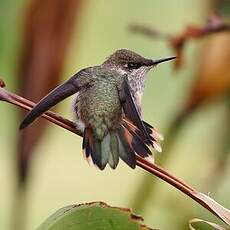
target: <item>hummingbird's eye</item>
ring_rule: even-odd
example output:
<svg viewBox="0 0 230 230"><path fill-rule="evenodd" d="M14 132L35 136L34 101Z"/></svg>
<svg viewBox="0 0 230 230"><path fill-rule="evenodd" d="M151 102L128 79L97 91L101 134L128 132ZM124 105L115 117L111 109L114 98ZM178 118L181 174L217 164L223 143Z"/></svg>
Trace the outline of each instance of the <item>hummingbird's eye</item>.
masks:
<svg viewBox="0 0 230 230"><path fill-rule="evenodd" d="M138 63L130 63L132 62L126 64L126 66L127 68L132 69L136 69L140 67L140 64Z"/></svg>

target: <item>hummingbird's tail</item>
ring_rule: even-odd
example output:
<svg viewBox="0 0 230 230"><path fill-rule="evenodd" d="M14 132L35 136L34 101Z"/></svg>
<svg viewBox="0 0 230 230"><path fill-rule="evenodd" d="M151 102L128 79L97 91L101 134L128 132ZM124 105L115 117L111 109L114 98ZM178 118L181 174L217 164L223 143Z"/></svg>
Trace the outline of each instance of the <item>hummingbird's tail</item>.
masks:
<svg viewBox="0 0 230 230"><path fill-rule="evenodd" d="M120 158L127 164L132 168L136 168L136 154L144 158L151 159L153 160L151 151L149 147L149 142L145 140L145 139L139 129L126 119L123 119L122 123L118 127L117 129L109 131L102 141L98 140L95 136L90 128L86 128L84 133L83 142L82 146L84 155L89 163L94 165L100 169L103 170L108 163L114 170L117 166ZM147 132L150 134L152 142L151 144L157 151L161 151L160 144L156 141L162 138L153 127L146 123L144 123L146 127Z"/></svg>

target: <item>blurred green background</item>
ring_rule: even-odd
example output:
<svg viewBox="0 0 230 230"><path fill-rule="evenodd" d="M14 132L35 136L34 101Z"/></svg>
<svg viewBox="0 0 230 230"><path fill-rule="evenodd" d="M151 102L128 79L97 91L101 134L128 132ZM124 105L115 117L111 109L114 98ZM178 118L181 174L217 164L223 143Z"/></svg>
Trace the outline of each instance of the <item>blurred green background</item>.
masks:
<svg viewBox="0 0 230 230"><path fill-rule="evenodd" d="M164 182L149 175L149 187L154 183L155 191L149 195L145 194L144 187L140 186L147 173L139 168L131 170L121 161L116 171L108 168L101 172L88 166L81 153L81 138L51 124L49 125L36 148L29 174L28 183L27 199L24 203L26 210L26 229L34 229L49 215L61 207L71 204L95 201L104 201L113 206L128 207L133 208L136 213L144 217L146 224L154 228L165 229L188 229L188 220L194 217L202 218L218 222L214 216L190 199ZM178 33L189 24L204 24L208 16L212 11L213 1L183 0L162 1L116 0L109 1L101 0L89 0L84 2L71 42L65 62L65 67L61 77L63 81L82 68L102 63L106 57L119 48L127 48L137 52L146 57L155 58L173 55L173 52L165 41L152 40L143 36L134 35L128 31L128 24L135 22L142 23L162 30L166 32ZM228 105L224 99L217 99L202 108L193 116L187 120L171 149L169 158L163 167L168 170L194 187L210 196L226 207L230 208L230 201L229 197L230 185L229 175L230 171L229 163L230 159L226 157L227 164L225 171L218 180L218 185L212 192L208 183L212 183L211 173L217 163L223 145L222 141L228 117ZM165 135L171 123L188 98L191 86L195 80L194 75L197 70L200 49L205 40L189 42L185 48L185 63L179 71L174 71L172 63L163 64L159 66L149 74L143 101L144 114L145 120L157 127ZM16 178L15 159L17 144L18 127L20 121L17 115L18 108L5 103L0 103L0 229L9 229L14 218L12 211L16 197ZM26 6L30 0L0 0L0 75L4 80L9 90L18 93L18 59L21 48L23 19ZM72 119L70 100L66 100L58 108L59 113ZM160 154L156 154L156 162L164 156L164 151ZM138 209L138 203L144 202L144 207ZM141 195L138 200L134 200L137 194Z"/></svg>

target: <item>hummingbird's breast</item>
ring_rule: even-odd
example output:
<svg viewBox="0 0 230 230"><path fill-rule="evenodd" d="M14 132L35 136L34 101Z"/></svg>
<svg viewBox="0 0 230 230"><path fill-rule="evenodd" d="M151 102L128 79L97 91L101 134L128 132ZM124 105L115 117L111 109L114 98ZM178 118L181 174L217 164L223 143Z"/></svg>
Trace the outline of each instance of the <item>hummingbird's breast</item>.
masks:
<svg viewBox="0 0 230 230"><path fill-rule="evenodd" d="M122 110L117 88L115 80L111 77L106 77L104 78L99 78L93 85L81 92L78 96L78 111L80 118L84 123L86 127L90 127L94 132L97 138L102 140L109 130L117 128L121 120L122 114Z"/></svg>

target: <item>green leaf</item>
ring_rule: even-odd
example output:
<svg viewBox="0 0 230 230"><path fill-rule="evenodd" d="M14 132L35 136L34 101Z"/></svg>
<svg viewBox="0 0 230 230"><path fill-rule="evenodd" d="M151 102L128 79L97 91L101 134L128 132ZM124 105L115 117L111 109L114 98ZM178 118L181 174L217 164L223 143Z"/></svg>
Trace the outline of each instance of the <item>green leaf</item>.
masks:
<svg viewBox="0 0 230 230"><path fill-rule="evenodd" d="M195 230L199 228L194 227L193 224L198 223L203 223L211 227L213 228L211 229L218 230L226 230L228 229L224 227L215 223L210 222L202 219L196 218L192 219L189 221L189 226L190 230Z"/></svg>
<svg viewBox="0 0 230 230"><path fill-rule="evenodd" d="M130 209L119 208L117 207L112 207L102 202L93 202L89 203L77 205L71 205L60 209L52 215L45 220L43 224L40 225L37 230L84 230L105 230L109 229L116 230L151 230L143 224L143 218L132 213Z"/></svg>

